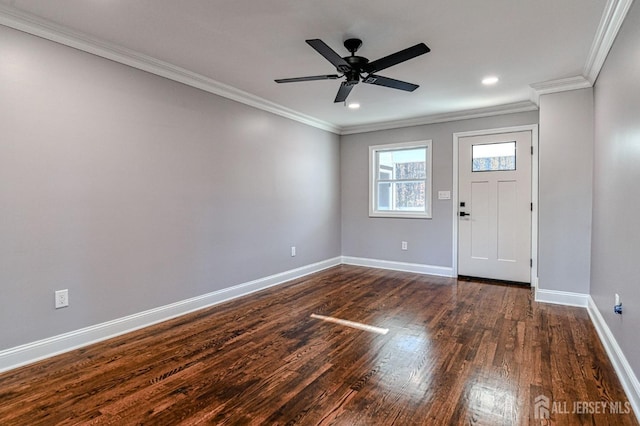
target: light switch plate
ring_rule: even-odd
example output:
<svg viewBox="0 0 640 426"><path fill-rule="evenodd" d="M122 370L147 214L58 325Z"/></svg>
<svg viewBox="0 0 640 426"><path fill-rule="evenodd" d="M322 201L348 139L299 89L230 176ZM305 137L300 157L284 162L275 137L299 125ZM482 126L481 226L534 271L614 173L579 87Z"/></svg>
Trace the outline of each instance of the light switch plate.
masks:
<svg viewBox="0 0 640 426"><path fill-rule="evenodd" d="M438 199L441 200L447 200L451 199L451 195L450 191L438 191Z"/></svg>

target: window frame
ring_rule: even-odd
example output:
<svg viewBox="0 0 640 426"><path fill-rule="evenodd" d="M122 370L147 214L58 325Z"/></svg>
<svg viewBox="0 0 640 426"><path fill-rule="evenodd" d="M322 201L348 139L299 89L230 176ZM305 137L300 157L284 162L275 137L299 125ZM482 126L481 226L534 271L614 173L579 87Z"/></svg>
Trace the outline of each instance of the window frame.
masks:
<svg viewBox="0 0 640 426"><path fill-rule="evenodd" d="M369 146L369 217L388 218L399 218L428 219L432 219L432 160L433 156L432 149L432 140L420 140L416 141ZM377 210L378 194L377 190L379 180L377 172L378 168L378 153L385 151L394 151L415 149L418 148L425 148L425 208L424 212L394 210Z"/></svg>

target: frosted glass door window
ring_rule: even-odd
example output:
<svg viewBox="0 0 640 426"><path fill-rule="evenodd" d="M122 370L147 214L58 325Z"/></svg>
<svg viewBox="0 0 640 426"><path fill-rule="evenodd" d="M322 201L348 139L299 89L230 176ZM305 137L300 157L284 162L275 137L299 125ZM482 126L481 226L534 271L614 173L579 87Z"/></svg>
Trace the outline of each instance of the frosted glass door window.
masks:
<svg viewBox="0 0 640 426"><path fill-rule="evenodd" d="M472 172L499 171L511 171L516 170L516 141L510 142L475 145L472 146Z"/></svg>

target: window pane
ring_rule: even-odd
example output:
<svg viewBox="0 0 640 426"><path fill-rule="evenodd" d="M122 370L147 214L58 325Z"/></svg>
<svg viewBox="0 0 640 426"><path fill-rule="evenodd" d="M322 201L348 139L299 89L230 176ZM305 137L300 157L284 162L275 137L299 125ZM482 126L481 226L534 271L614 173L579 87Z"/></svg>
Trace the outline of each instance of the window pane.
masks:
<svg viewBox="0 0 640 426"><path fill-rule="evenodd" d="M393 183L393 203L394 210L409 211L425 211L425 182L399 182L397 183Z"/></svg>
<svg viewBox="0 0 640 426"><path fill-rule="evenodd" d="M490 144L472 145L472 172L495 171L509 171L516 170L516 142L510 142Z"/></svg>
<svg viewBox="0 0 640 426"><path fill-rule="evenodd" d="M391 183L378 183L378 210L383 210L387 211L392 209L392 198Z"/></svg>
<svg viewBox="0 0 640 426"><path fill-rule="evenodd" d="M379 165L378 174L378 179L385 180L392 180L393 178L393 168L392 166L382 165L383 164Z"/></svg>
<svg viewBox="0 0 640 426"><path fill-rule="evenodd" d="M426 198L425 195L425 186L424 182L398 182L394 183L378 183L378 203L377 210L384 211L396 210L405 211L424 211Z"/></svg>
<svg viewBox="0 0 640 426"><path fill-rule="evenodd" d="M377 153L378 157L378 179L390 179L394 180L401 179L424 179L426 176L425 162L426 162L426 148L416 148L414 149L409 149L380 151Z"/></svg>

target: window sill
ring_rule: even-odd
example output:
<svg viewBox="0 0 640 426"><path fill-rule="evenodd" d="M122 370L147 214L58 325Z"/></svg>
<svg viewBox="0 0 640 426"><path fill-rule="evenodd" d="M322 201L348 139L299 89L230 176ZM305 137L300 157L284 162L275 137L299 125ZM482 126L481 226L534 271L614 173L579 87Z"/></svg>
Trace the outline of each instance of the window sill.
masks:
<svg viewBox="0 0 640 426"><path fill-rule="evenodd" d="M422 213L410 213L388 212L370 212L368 217L377 218L395 218L418 219L432 219L432 216L427 214Z"/></svg>

